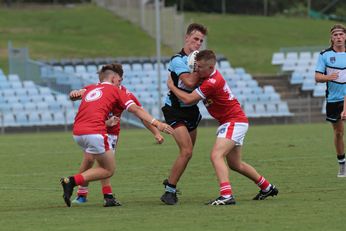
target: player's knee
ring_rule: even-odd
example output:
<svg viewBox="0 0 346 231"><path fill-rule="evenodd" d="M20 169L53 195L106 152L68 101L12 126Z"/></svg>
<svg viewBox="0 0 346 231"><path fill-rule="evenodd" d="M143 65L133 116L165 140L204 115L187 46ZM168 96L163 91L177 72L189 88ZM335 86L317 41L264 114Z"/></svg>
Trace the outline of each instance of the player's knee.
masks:
<svg viewBox="0 0 346 231"><path fill-rule="evenodd" d="M345 133L341 130L336 130L335 133L336 138L343 138L344 134Z"/></svg>
<svg viewBox="0 0 346 231"><path fill-rule="evenodd" d="M186 159L188 159L188 160L192 158L192 149L182 149L180 155L181 156Z"/></svg>
<svg viewBox="0 0 346 231"><path fill-rule="evenodd" d="M112 170L108 170L107 173L107 178L109 178L113 176L114 174L114 169Z"/></svg>
<svg viewBox="0 0 346 231"><path fill-rule="evenodd" d="M229 166L231 170L236 171L238 172L242 170L242 164L236 163L229 163Z"/></svg>

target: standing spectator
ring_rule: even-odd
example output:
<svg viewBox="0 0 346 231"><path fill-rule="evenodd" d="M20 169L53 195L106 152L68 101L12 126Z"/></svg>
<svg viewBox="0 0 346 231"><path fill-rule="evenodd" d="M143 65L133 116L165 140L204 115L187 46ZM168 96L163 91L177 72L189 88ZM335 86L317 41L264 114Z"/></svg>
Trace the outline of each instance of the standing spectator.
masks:
<svg viewBox="0 0 346 231"><path fill-rule="evenodd" d="M344 133L344 123L341 119L341 114L343 110L344 97L346 94L346 55L345 51L346 31L345 27L340 24L335 24L330 30L330 35L331 47L321 52L319 56L315 71L315 78L316 82L325 82L327 87L326 94L326 120L332 123L334 134L334 143L336 151L336 155L339 166L339 170L336 177L346 177L344 143L343 139Z"/></svg>
<svg viewBox="0 0 346 231"><path fill-rule="evenodd" d="M241 152L244 138L248 128L248 120L239 103L233 94L231 90L222 76L215 68L216 61L216 57L213 51L209 50L203 50L196 55L196 71L203 83L191 93L187 93L177 88L170 77L168 81L168 88L180 99L187 104L195 103L202 99L210 115L214 117L219 122L219 126L217 130L217 137L210 157L218 179L220 188L220 196L214 200L209 202L210 205L231 205L236 203L232 191L231 185L229 179L229 171L225 162L225 158L229 167L233 170L243 175L253 181L260 189L259 193L252 199L257 200L263 200L269 196L276 196L278 193L278 189L257 172L255 168L241 160Z"/></svg>
<svg viewBox="0 0 346 231"><path fill-rule="evenodd" d="M164 180L165 192L161 197L161 201L168 205L173 205L177 203L178 199L176 193L177 191L176 186L186 167L191 158L197 134L197 127L201 119L201 115L199 111L198 107L195 103L191 104L185 104L176 97L173 92L170 91L165 100L165 104L162 110L166 123L170 125L174 128L174 133L173 135L179 148L179 154L172 167L168 179ZM190 70L187 64L187 59L189 54L196 50L199 50L207 33L207 28L200 24L193 23L188 26L185 38L184 46L180 52L172 57L168 69L176 86L188 92L194 91L193 90L199 80L197 77L196 73L190 73Z"/></svg>

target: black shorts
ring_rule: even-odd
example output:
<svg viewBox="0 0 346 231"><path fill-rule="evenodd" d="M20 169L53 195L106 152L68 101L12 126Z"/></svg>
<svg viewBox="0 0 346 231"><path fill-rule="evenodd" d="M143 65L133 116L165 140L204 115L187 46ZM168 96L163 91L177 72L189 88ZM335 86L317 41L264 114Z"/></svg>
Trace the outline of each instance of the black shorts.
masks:
<svg viewBox="0 0 346 231"><path fill-rule="evenodd" d="M200 122L202 117L199 111L198 106L187 107L183 108L175 108L168 105L165 105L162 109L162 110L166 123L173 127L173 128L178 126L182 124L187 127L187 128L189 132L195 130Z"/></svg>
<svg viewBox="0 0 346 231"><path fill-rule="evenodd" d="M343 110L343 101L338 101L340 102L331 102L326 104L326 120L332 122L332 123L336 123L340 118L341 120L341 114Z"/></svg>

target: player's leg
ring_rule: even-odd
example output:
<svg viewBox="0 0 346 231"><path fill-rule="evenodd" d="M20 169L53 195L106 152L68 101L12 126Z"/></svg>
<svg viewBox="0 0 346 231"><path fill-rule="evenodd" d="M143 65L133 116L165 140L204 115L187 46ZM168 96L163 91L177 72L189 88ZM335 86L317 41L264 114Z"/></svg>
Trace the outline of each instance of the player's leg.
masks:
<svg viewBox="0 0 346 231"><path fill-rule="evenodd" d="M164 180L165 189L165 193L161 197L161 201L169 205L173 205L177 203L178 199L176 195L176 186L180 178L185 170L188 163L192 156L193 146L196 139L197 129L195 129L189 133L188 129L184 126L176 127L173 136L179 148L179 154L174 163L171 169L170 174L168 180Z"/></svg>
<svg viewBox="0 0 346 231"><path fill-rule="evenodd" d="M173 136L179 148L179 154L172 167L169 178L168 179L169 183L176 185L178 182L184 171L185 170L188 163L192 156L194 142L196 138L197 129L189 133L186 127L184 126L180 126L176 128L174 133Z"/></svg>
<svg viewBox="0 0 346 231"><path fill-rule="evenodd" d="M220 196L214 200L212 200L206 204L213 205L231 205L236 203L232 194L232 190L229 178L229 171L227 166L224 160L226 155L232 150L235 145L234 141L225 138L221 138L217 137L215 143L211 152L210 158L216 174L219 183L220 189L219 187Z"/></svg>
<svg viewBox="0 0 346 231"><path fill-rule="evenodd" d="M76 185L83 185L91 181L99 180L107 178L112 176L114 172L115 165L114 160L114 155L111 149L109 149L109 144L107 140L107 135L103 134L91 134L93 135L88 135L74 136L75 141L81 146L85 153L91 154L98 163L98 166L95 168L91 168L82 173L77 174L73 176L63 178L62 177L60 181L63 188L63 197L66 204L70 208L71 204L70 198L73 193L73 190Z"/></svg>
<svg viewBox="0 0 346 231"><path fill-rule="evenodd" d="M337 175L337 177L346 177L345 159L344 144L343 138L344 136L344 124L342 120L338 120L336 123L332 123L333 127L334 135L334 143L336 151L337 158L339 165L339 171Z"/></svg>
<svg viewBox="0 0 346 231"><path fill-rule="evenodd" d="M102 192L104 199L104 207L110 207L117 206L121 206L121 203L114 197L112 187L110 181L111 178L101 179ZM117 136L110 136L110 142L112 145L112 151L114 156L115 156L115 152L117 141ZM116 167L116 161L114 157L114 170Z"/></svg>
<svg viewBox="0 0 346 231"><path fill-rule="evenodd" d="M257 200L264 200L266 197L271 196L276 196L278 193L278 189L262 176L258 173L254 167L247 163L243 161L242 162L241 153L241 146L235 146L227 156L226 159L228 164L231 169L245 176L253 181L260 189L259 193L252 199Z"/></svg>
<svg viewBox="0 0 346 231"><path fill-rule="evenodd" d="M78 186L77 195L77 197L71 202L77 204L82 204L87 202L88 188L88 183L86 183L86 184ZM84 153L84 156L82 162L80 166L79 173L81 173L87 170L88 169L92 168L93 165L95 161L93 155L88 153Z"/></svg>

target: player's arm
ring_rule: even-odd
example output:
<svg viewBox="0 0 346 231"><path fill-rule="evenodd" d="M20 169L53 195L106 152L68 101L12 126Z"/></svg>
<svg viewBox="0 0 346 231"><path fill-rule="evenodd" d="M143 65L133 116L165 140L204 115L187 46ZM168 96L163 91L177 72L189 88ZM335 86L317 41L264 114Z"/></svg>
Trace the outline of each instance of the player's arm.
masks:
<svg viewBox="0 0 346 231"><path fill-rule="evenodd" d="M179 78L184 84L186 86L189 88L193 89L197 86L200 81L200 80L196 72L191 72L193 73L184 73L179 76Z"/></svg>
<svg viewBox="0 0 346 231"><path fill-rule="evenodd" d="M168 78L167 83L168 88L182 101L186 104L191 104L196 103L200 100L203 98L195 91L194 91L191 93L187 93L181 90L175 86L172 79L169 74Z"/></svg>
<svg viewBox="0 0 346 231"><path fill-rule="evenodd" d="M138 106L134 103L132 103L132 104L128 106L127 110L132 113L139 118L144 121L148 122L155 127L160 131L164 132L168 134L172 134L174 131L172 127L165 123L161 122L157 120L142 108Z"/></svg>
<svg viewBox="0 0 346 231"><path fill-rule="evenodd" d="M315 72L315 78L316 82L320 82L324 83L322 82L332 81L337 79L339 74L338 72L335 72L329 75L325 75L325 74L319 72Z"/></svg>
<svg viewBox="0 0 346 231"><path fill-rule="evenodd" d="M159 130L148 122L143 120L141 120L144 126L153 134L155 139L158 144L162 144L164 142L164 138L161 134Z"/></svg>
<svg viewBox="0 0 346 231"><path fill-rule="evenodd" d="M83 94L85 93L86 89L81 89L77 90L72 90L69 94L69 96L70 100L74 101L82 99Z"/></svg>

